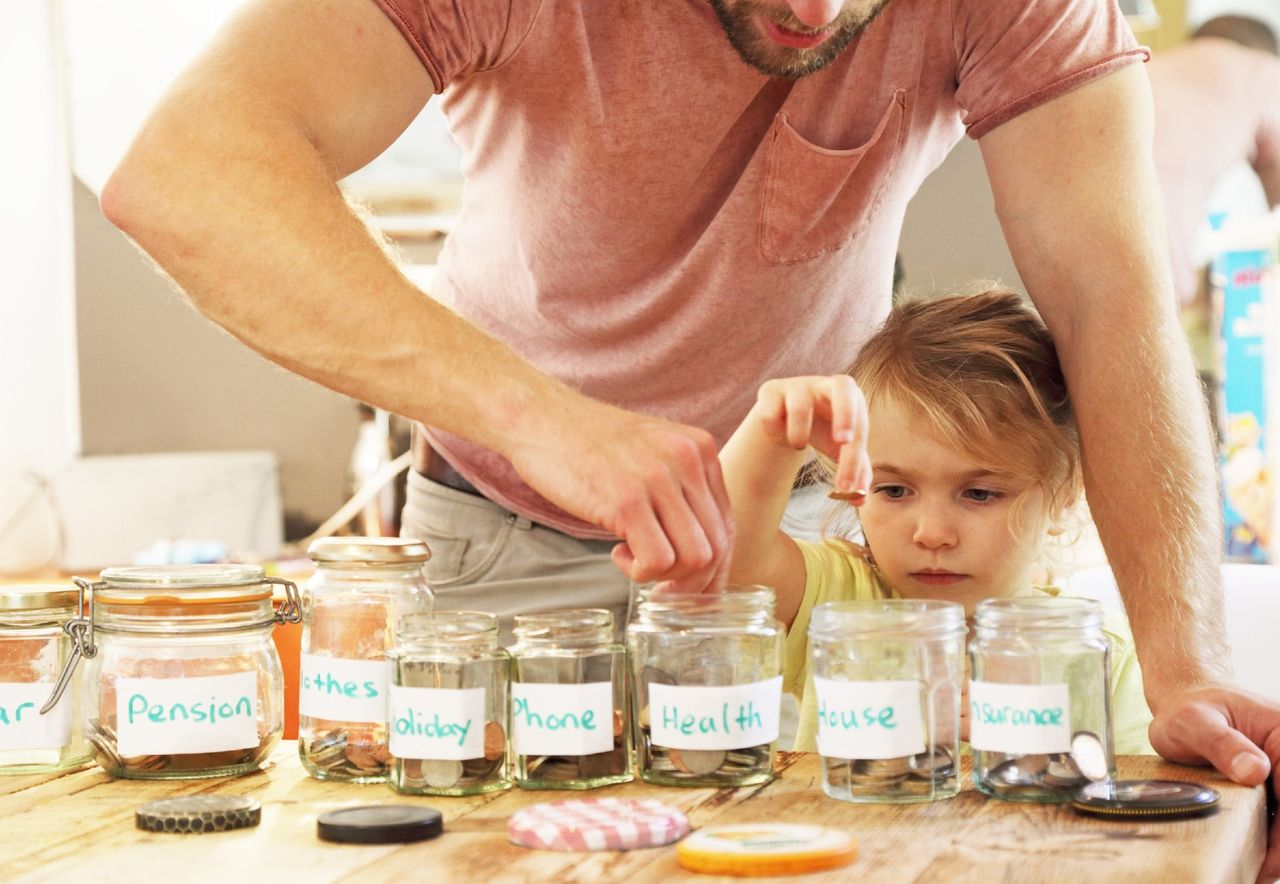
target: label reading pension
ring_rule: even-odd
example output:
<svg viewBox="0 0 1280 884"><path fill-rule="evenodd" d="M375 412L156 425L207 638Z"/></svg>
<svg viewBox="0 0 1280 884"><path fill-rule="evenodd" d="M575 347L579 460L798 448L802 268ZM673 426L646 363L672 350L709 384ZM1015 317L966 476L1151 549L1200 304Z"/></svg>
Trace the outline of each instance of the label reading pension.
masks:
<svg viewBox="0 0 1280 884"><path fill-rule="evenodd" d="M649 712L652 743L658 746L679 749L716 749L729 750L770 744L778 738L782 680L779 676L754 683L723 686L683 686L654 683L649 684Z"/></svg>
<svg viewBox="0 0 1280 884"><path fill-rule="evenodd" d="M614 749L613 685L610 681L576 684L553 684L513 682L511 686L512 721L514 752L523 755L554 755L571 756L603 753Z"/></svg>
<svg viewBox="0 0 1280 884"><path fill-rule="evenodd" d="M119 678L116 683L118 754L123 756L202 753L257 747L259 743L257 720L257 672L241 672L224 675L169 679Z"/></svg>
<svg viewBox="0 0 1280 884"><path fill-rule="evenodd" d="M919 754L925 751L921 709L921 687L919 681L847 681L814 677L818 706L818 728L817 743L820 754L827 757L854 759L887 759Z"/></svg>
<svg viewBox="0 0 1280 884"><path fill-rule="evenodd" d="M388 720L390 734L389 747L393 756L412 759L464 761L484 757L485 688L449 689L406 687L392 684L389 688L390 708Z"/></svg>
<svg viewBox="0 0 1280 884"><path fill-rule="evenodd" d="M70 742L72 714L71 691L65 692L57 705L45 716L38 712L51 695L53 684L38 682L34 683L0 683L0 750L59 749Z"/></svg>
<svg viewBox="0 0 1280 884"><path fill-rule="evenodd" d="M302 653L300 664L299 712L302 716L348 722L385 723L387 714L388 664L383 660L356 660Z"/></svg>
<svg viewBox="0 0 1280 884"><path fill-rule="evenodd" d="M979 750L1012 753L1052 753L1069 752L1071 748L1071 722L1068 685L1064 684L1024 685L971 681L969 687L969 734L972 747Z"/></svg>

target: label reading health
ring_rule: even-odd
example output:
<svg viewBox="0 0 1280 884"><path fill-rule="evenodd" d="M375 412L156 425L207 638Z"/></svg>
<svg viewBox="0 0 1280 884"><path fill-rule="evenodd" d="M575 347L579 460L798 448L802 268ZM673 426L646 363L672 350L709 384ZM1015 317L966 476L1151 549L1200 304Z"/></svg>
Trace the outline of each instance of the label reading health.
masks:
<svg viewBox="0 0 1280 884"><path fill-rule="evenodd" d="M459 689L421 688L390 685L389 748L394 756L411 759L464 761L484 757L485 688Z"/></svg>
<svg viewBox="0 0 1280 884"><path fill-rule="evenodd" d="M256 747L259 743L257 724L257 673L251 671L224 675L170 679L120 678L116 681L116 725L119 755L127 756L213 752Z"/></svg>
<svg viewBox="0 0 1280 884"><path fill-rule="evenodd" d="M337 721L385 723L387 714L388 664L383 660L356 660L302 653L300 664L299 710L301 715Z"/></svg>
<svg viewBox="0 0 1280 884"><path fill-rule="evenodd" d="M52 689L52 683L0 683L0 750L59 749L70 742L72 715L71 691L66 691L57 705L46 715L40 715L39 710L48 699Z"/></svg>
<svg viewBox="0 0 1280 884"><path fill-rule="evenodd" d="M654 683L649 684L651 741L654 745L678 749L717 749L728 750L759 746L773 742L778 738L782 679L778 676L764 681L730 686L683 686Z"/></svg>
<svg viewBox="0 0 1280 884"><path fill-rule="evenodd" d="M575 684L557 684L513 682L511 686L512 729L514 752L523 755L587 755L611 751L614 747L613 722L613 686L611 682L598 682Z"/></svg>
<svg viewBox="0 0 1280 884"><path fill-rule="evenodd" d="M1008 753L1058 753L1071 751L1071 721L1068 686L1064 684L1024 685L971 681L969 687L969 723L970 743L975 749Z"/></svg>
<svg viewBox="0 0 1280 884"><path fill-rule="evenodd" d="M820 754L827 757L853 759L888 759L923 753L925 748L921 709L921 685L917 680L887 681L848 681L814 677L817 695L819 727L817 741Z"/></svg>

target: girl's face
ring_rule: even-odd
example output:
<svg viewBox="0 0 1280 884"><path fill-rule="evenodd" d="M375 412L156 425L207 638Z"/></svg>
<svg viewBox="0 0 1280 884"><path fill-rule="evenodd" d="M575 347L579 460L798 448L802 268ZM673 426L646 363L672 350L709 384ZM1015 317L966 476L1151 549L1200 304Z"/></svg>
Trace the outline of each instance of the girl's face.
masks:
<svg viewBox="0 0 1280 884"><path fill-rule="evenodd" d="M1036 558L1046 516L1043 494L1031 480L995 473L934 436L919 411L879 397L869 405L869 451L873 472L872 486L858 513L867 543L885 580L903 597L939 599L961 602L970 616L980 599L1014 594L1027 588L1030 569ZM1016 527L1010 519L1014 501L1025 494Z"/></svg>

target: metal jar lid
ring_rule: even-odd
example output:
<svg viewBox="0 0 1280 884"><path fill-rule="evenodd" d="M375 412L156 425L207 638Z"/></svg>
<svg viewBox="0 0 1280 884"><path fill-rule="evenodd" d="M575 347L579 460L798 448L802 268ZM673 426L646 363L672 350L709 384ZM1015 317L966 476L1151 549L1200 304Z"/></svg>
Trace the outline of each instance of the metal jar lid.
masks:
<svg viewBox="0 0 1280 884"><path fill-rule="evenodd" d="M405 565L423 563L430 559L431 554L426 542L412 538L351 536L320 538L310 544L307 551L308 556L318 564L345 564L383 566Z"/></svg>
<svg viewBox="0 0 1280 884"><path fill-rule="evenodd" d="M94 601L110 604L141 605L202 605L270 599L273 589L261 566L244 564L195 564L107 568L102 573L102 582L94 586Z"/></svg>
<svg viewBox="0 0 1280 884"><path fill-rule="evenodd" d="M60 584L23 584L0 587L0 612L24 611L59 608L75 610L78 600L78 589Z"/></svg>

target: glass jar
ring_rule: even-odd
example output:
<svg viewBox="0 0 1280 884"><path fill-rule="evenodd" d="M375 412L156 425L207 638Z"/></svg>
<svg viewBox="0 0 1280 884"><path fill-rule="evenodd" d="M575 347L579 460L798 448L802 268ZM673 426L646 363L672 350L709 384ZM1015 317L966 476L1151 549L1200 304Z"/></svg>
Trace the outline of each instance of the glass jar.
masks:
<svg viewBox="0 0 1280 884"><path fill-rule="evenodd" d="M499 621L495 614L465 611L409 615L401 619L397 632L398 644L389 655L393 672L390 689L389 746L392 757L389 785L400 793L429 795L471 795L509 788L507 725L509 672L509 655L498 647Z"/></svg>
<svg viewBox="0 0 1280 884"><path fill-rule="evenodd" d="M632 780L630 732L626 726L627 688L625 647L613 639L613 613L599 608L514 616L515 643L510 650L513 659L510 715L516 784L526 789L588 789Z"/></svg>
<svg viewBox="0 0 1280 884"><path fill-rule="evenodd" d="M84 715L87 734L98 763L112 776L137 779L178 779L236 775L257 769L276 746L282 733L283 673L271 634L277 623L300 618L296 588L286 581L265 577L261 567L246 565L188 565L106 569L99 583L76 582L92 593L86 617L73 618L66 627L76 640L72 655L51 701L57 701L80 656L86 657ZM293 602L274 612L271 595L275 584L284 584Z"/></svg>
<svg viewBox="0 0 1280 884"><path fill-rule="evenodd" d="M92 758L84 733L82 713L82 677L75 675L67 693L47 714L40 714L72 652L72 640L63 625L78 615L78 591L67 586L31 585L0 588L0 774L22 774L51 772L85 763Z"/></svg>
<svg viewBox="0 0 1280 884"><path fill-rule="evenodd" d="M1084 768L1072 754L1073 741L1105 756L1105 770L1114 777L1115 767L1109 694L1109 642L1102 630L1102 609L1096 601L1066 597L986 599L976 607L975 638L970 648L972 677L969 687L969 729L975 784L985 794L1008 800L1035 802L1064 802L1087 780L1082 771L1098 766L1098 760L1087 759Z"/></svg>
<svg viewBox="0 0 1280 884"><path fill-rule="evenodd" d="M303 625L300 660L299 751L304 768L316 779L367 783L385 782L391 758L387 732L388 653L395 645L395 624L406 615L432 612L433 595L422 570L431 553L425 543L416 539L383 537L331 537L314 541L307 551L317 568L302 593Z"/></svg>
<svg viewBox="0 0 1280 884"><path fill-rule="evenodd" d="M641 590L634 618L626 633L634 679L633 717L640 775L645 781L668 785L733 787L768 782L773 776L775 746L779 731L783 627L774 617L775 599L773 589L749 585L695 594L656 593L653 589Z"/></svg>
<svg viewBox="0 0 1280 884"><path fill-rule="evenodd" d="M859 803L917 803L953 797L959 790L958 761L965 628L963 606L942 600L884 600L829 602L813 608L809 630L811 665L818 717L817 744L822 759L823 791L832 798Z"/></svg>

